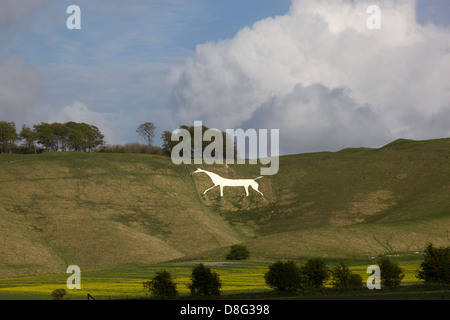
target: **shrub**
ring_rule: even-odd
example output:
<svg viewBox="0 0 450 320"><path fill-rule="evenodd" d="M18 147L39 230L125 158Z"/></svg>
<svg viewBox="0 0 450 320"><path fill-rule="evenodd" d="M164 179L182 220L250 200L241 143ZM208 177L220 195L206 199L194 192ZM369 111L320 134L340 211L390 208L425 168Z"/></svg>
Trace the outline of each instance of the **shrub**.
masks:
<svg viewBox="0 0 450 320"><path fill-rule="evenodd" d="M353 272L350 276L350 288L358 289L363 287L364 286L362 276L358 274L353 274Z"/></svg>
<svg viewBox="0 0 450 320"><path fill-rule="evenodd" d="M321 288L324 284L325 281L329 278L330 272L324 260L320 258L312 258L307 261L305 265L300 268L300 269L305 286L315 288Z"/></svg>
<svg viewBox="0 0 450 320"><path fill-rule="evenodd" d="M288 261L284 262L278 261L273 264L269 266L269 270L264 276L265 281L268 286L282 292L287 291L294 291L301 288L302 282L300 270L297 266L294 261Z"/></svg>
<svg viewBox="0 0 450 320"><path fill-rule="evenodd" d="M165 270L160 271L156 273L155 277L153 277L151 281L144 282L143 284L144 288L149 290L153 296L160 297L172 297L177 295L178 293L176 288L176 284L173 280L170 273Z"/></svg>
<svg viewBox="0 0 450 320"><path fill-rule="evenodd" d="M387 258L383 257L377 262L380 268L381 278L381 282L384 286L392 288L400 286L401 281L404 277L403 271L398 265L398 264L393 262Z"/></svg>
<svg viewBox="0 0 450 320"><path fill-rule="evenodd" d="M218 274L202 264L198 264L192 271L190 278L192 282L187 286L190 290L192 295L204 295L208 296L215 295L220 295L220 290L222 285L220 280Z"/></svg>
<svg viewBox="0 0 450 320"><path fill-rule="evenodd" d="M427 282L435 282L441 285L446 284L450 284L450 247L444 248L435 248L432 244L428 244L425 250L424 260L421 264L417 273L417 278L421 279Z"/></svg>
<svg viewBox="0 0 450 320"><path fill-rule="evenodd" d="M141 144L139 143L128 143L124 145L106 145L99 149L100 152L109 153L124 153L143 154L166 155L163 149L157 146Z"/></svg>
<svg viewBox="0 0 450 320"><path fill-rule="evenodd" d="M363 285L362 277L357 274L353 274L347 266L343 262L334 268L329 272L331 273L332 283L334 287L343 289L354 288L361 288Z"/></svg>
<svg viewBox="0 0 450 320"><path fill-rule="evenodd" d="M248 258L250 255L250 253L246 247L242 245L233 245L230 250L226 257L227 260L243 260L248 259Z"/></svg>
<svg viewBox="0 0 450 320"><path fill-rule="evenodd" d="M63 300L66 295L67 295L67 291L64 289L56 289L50 294L52 295L54 300Z"/></svg>

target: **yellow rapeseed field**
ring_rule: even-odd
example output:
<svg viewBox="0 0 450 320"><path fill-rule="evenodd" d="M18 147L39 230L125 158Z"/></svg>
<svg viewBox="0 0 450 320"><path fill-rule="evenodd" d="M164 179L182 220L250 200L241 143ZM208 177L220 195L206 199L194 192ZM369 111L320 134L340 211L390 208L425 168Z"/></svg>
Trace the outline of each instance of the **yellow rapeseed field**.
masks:
<svg viewBox="0 0 450 320"><path fill-rule="evenodd" d="M88 294L97 299L145 298L148 294L143 286L143 282L150 280L155 274L155 272L164 269L170 272L177 285L177 289L180 295L190 295L187 285L190 281L190 275L195 263L178 263L173 263L165 265L129 267L110 269L81 271L81 289L68 290L66 284L69 274L60 274L9 279L0 279L0 299L52 299L51 292L56 289L66 289L68 294L65 299L86 299ZM268 270L268 264L262 264L246 262L216 262L204 264L219 274L222 284L222 294L241 293L270 290L264 280L264 275ZM400 265L405 275L402 283L418 282L416 275L417 265L411 264ZM369 276L366 272L368 265L366 266L352 266L349 270L362 276L364 282ZM331 286L328 282L327 287Z"/></svg>
<svg viewBox="0 0 450 320"><path fill-rule="evenodd" d="M187 285L190 281L189 276L195 264L184 264L179 265L173 264L165 266L139 267L133 267L99 270L81 271L81 289L68 290L66 284L69 274L63 274L7 279L0 279L0 299L12 297L29 297L39 299L52 299L51 292L59 288L67 290L69 299L86 299L88 294L97 299L137 298L144 297L149 293L144 290L143 282L150 280L156 272L165 269L170 272L177 285L177 289L180 295L189 294ZM268 290L264 280L264 274L267 270L268 266L248 265L238 266L218 263L220 264L208 266L213 270L217 272L222 282L222 294L232 293Z"/></svg>

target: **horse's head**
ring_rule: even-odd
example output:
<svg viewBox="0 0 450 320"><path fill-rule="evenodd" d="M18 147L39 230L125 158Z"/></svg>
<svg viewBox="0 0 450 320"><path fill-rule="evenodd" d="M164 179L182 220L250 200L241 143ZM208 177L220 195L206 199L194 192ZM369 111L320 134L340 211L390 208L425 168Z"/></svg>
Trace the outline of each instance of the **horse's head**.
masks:
<svg viewBox="0 0 450 320"><path fill-rule="evenodd" d="M193 174L203 172L205 172L201 169L199 168L195 171L191 173Z"/></svg>

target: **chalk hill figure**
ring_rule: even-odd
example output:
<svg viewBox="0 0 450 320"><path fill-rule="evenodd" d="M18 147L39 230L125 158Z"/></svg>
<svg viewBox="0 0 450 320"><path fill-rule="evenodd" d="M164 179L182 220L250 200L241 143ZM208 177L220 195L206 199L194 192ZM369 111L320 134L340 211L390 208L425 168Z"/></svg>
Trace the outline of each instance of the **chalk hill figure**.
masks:
<svg viewBox="0 0 450 320"><path fill-rule="evenodd" d="M223 196L223 189L225 186L230 187L236 187L241 186L245 188L246 194L249 197L249 186L253 187L252 188L263 196L263 193L258 190L259 184L255 180L262 178L263 176L258 177L254 179L232 179L224 178L215 173L200 169L196 169L193 173L204 173L208 175L211 179L214 184L213 186L205 190L203 194L204 194L218 185L220 188L220 195Z"/></svg>

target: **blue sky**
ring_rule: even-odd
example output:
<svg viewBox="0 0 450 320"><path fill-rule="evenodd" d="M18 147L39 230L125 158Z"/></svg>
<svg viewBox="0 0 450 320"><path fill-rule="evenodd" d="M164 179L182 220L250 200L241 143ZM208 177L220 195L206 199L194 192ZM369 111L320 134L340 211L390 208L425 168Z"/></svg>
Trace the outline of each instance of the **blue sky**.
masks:
<svg viewBox="0 0 450 320"><path fill-rule="evenodd" d="M184 112L183 107L203 103L192 98L192 92L204 82L211 84L217 80L189 70L186 61L192 61L207 74L222 74L244 84L253 74L278 63L276 50L270 50L266 60L243 76L239 70L230 76L227 72L239 65L240 56L232 52L242 37L248 37L248 41L240 41L241 53L249 52L253 47L246 48L247 43L267 43L269 37L275 37L272 43L287 35L294 40L295 30L287 29L286 20L275 18L288 15L291 5L290 0L194 0L190 1L174 0L122 0L102 1L73 0L67 1L33 0L19 1L5 0L0 8L0 73L0 119L15 122L18 128L23 124L31 125L41 121L82 121L98 125L105 134L109 143L143 142L134 130L143 121L155 122L158 137L163 130L173 131L178 125L194 119L173 116ZM205 113L205 124L211 126L271 126L267 119L275 117L263 109L272 101L287 103L297 94L309 95L309 89L286 92L274 90L271 100L259 101L243 121L221 122L220 111L227 107L212 94L216 90L222 95L240 97L241 92L235 87L227 87L222 84L207 89L212 112L197 110L191 114L201 118ZM434 0L417 2L417 21L424 26L432 22L442 32L445 40L450 26L449 1ZM336 143L322 143L320 139L325 133L318 133L317 144L309 142L286 152L296 152L338 148L355 144L378 144L395 137L396 131L391 128L392 135L359 141L343 140ZM81 30L67 30L66 25L66 8L74 3L81 8ZM289 83L291 90L302 82L306 87L309 77L298 77L291 84L283 73L273 73L274 83ZM318 78L318 82L328 88L319 94L326 94L341 86L349 86L352 82L340 84ZM257 96L259 90L267 91L270 86L267 81L256 86L252 83L245 84ZM415 138L445 135L447 131L431 132L421 128L425 132ZM298 21L299 35L307 31L314 37L314 30ZM169 77L176 69L183 75L175 79ZM439 105L435 112L445 113L448 107ZM368 100L361 103L375 106L377 100ZM436 51L445 53L446 48L438 47ZM202 56L202 52L212 52L208 57ZM212 116L217 106L217 120ZM266 33L256 31L267 27ZM417 53L421 48L415 48L410 51ZM324 71L329 80L334 78ZM407 135L406 130L397 134ZM357 94L350 100L356 101ZM257 21L259 27L252 27ZM301 96L295 101L303 101ZM399 120L403 115L395 115Z"/></svg>
<svg viewBox="0 0 450 320"><path fill-rule="evenodd" d="M41 5L33 5L28 12L18 11L18 19L11 22L7 29L7 38L2 44L0 58L17 57L40 75L46 103L56 110L77 101L88 103L91 110L112 116L127 112L119 112L127 102L129 108L141 114L146 120L155 122L159 133L165 130L172 130L152 112L145 116L145 110L159 108L165 103L164 87L160 85L172 65L181 63L183 59L193 53L197 44L231 37L243 27L265 17L287 12L290 4L288 0L209 1L205 0L189 1L172 0L168 1L41 1ZM132 142L140 139L134 130L144 118L138 117L134 119L129 115L126 132L117 133L108 140L112 143ZM71 15L66 13L67 6L77 4L81 10L81 30L68 30L65 21ZM14 115L12 120L20 127L22 123L31 124L35 118L24 116L21 123L20 115ZM148 90L136 83L133 92L127 93L129 82L149 82ZM114 101L104 95L109 91L116 92ZM49 121L44 116L38 121ZM2 118L8 119L7 115L1 114ZM97 92L96 85L102 92ZM15 5L11 0L10 7Z"/></svg>
<svg viewBox="0 0 450 320"><path fill-rule="evenodd" d="M36 9L28 19L27 24L16 37L17 42L15 46L10 48L12 54L23 55L28 62L37 59L40 63L49 64L62 61L86 65L104 62L121 62L135 59L139 60L165 62L166 58L184 56L193 52L197 44L233 37L240 29L266 17L285 13L289 10L290 0L240 0L214 1L202 0L188 1L174 0L164 1L160 0L140 1L74 1L51 1ZM82 15L82 29L78 31L69 30L64 26L67 18L66 9L70 4L76 4L80 7ZM71 50L83 50L84 54L77 55L71 54Z"/></svg>

